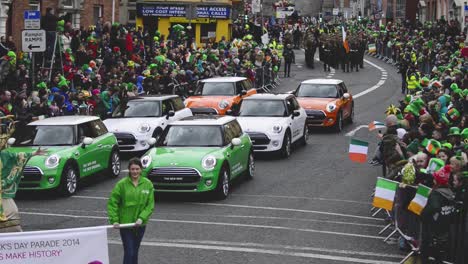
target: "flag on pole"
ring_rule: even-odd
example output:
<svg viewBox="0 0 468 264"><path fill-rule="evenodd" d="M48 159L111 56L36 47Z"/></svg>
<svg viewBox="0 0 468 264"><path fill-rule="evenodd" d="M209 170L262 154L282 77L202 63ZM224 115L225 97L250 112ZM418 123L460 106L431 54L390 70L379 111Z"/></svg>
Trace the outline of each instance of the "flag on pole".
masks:
<svg viewBox="0 0 468 264"><path fill-rule="evenodd" d="M349 43L348 43L346 31L344 26L342 26L342 31L343 45L347 54L348 52L349 54L350 50Z"/></svg>
<svg viewBox="0 0 468 264"><path fill-rule="evenodd" d="M378 177L377 180L374 198L373 202L373 206L378 208L382 208L391 211L393 208L393 204L397 188L399 183L395 181L388 180L384 178Z"/></svg>
<svg viewBox="0 0 468 264"><path fill-rule="evenodd" d="M378 121L374 121L370 123L369 122L368 127L369 131L374 131L372 130L384 128L386 127L384 123Z"/></svg>
<svg viewBox="0 0 468 264"><path fill-rule="evenodd" d="M429 195L432 189L424 185L420 184L418 187L417 191L415 196L408 206L408 210L418 215L420 215L425 206L426 206Z"/></svg>
<svg viewBox="0 0 468 264"><path fill-rule="evenodd" d="M349 156L350 160L355 161L353 162L365 163L367 159L368 146L368 142L363 141L354 139L351 139L350 145L349 148Z"/></svg>

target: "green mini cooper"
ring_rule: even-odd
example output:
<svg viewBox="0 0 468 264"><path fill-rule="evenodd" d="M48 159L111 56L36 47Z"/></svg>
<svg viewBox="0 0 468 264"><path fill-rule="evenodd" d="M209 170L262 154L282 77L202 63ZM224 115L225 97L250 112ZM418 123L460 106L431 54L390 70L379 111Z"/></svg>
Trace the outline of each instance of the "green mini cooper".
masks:
<svg viewBox="0 0 468 264"><path fill-rule="evenodd" d="M228 116L214 116L200 115L202 116L187 117L172 123L167 127L157 142L153 139L149 140L150 145L156 144L142 157L143 175L147 176L154 184L156 191L167 192L212 192L219 199L225 199L229 193L231 180L244 174L249 178L253 178L255 167L251 141L248 135L244 133L235 118Z"/></svg>
<svg viewBox="0 0 468 264"><path fill-rule="evenodd" d="M58 189L63 195L72 195L77 191L78 180L103 171L107 173L112 177L118 177L121 167L117 141L114 135L108 132L105 126L98 117L90 116L61 116L30 122L25 129L15 131L8 141L9 146L5 151L17 153L21 152L32 153L40 147L47 152L47 156L33 156L25 166L19 188L23 190L33 190Z"/></svg>

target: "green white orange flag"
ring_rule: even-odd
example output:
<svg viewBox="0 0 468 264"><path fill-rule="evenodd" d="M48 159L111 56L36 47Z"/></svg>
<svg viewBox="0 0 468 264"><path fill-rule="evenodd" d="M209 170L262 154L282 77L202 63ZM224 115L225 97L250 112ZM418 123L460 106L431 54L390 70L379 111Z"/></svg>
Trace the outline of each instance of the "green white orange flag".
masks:
<svg viewBox="0 0 468 264"><path fill-rule="evenodd" d="M363 141L354 139L351 139L350 145L349 148L349 156L350 160L355 161L353 162L365 163L367 159L368 146L368 142Z"/></svg>
<svg viewBox="0 0 468 264"><path fill-rule="evenodd" d="M418 215L420 215L425 206L426 206L430 192L431 192L431 188L428 187L424 185L420 184L418 187L417 191L415 196L408 206L408 210Z"/></svg>
<svg viewBox="0 0 468 264"><path fill-rule="evenodd" d="M369 122L368 127L369 131L374 131L372 130L384 128L386 127L384 123L378 121L374 121L370 123Z"/></svg>
<svg viewBox="0 0 468 264"><path fill-rule="evenodd" d="M342 34L343 46L345 49L346 53L349 53L350 51L349 43L348 43L346 30L344 26L342 26Z"/></svg>
<svg viewBox="0 0 468 264"><path fill-rule="evenodd" d="M393 205L395 196L399 183L395 181L388 180L384 178L378 177L377 180L374 198L373 202L373 206L377 208L382 208L387 210L390 211L393 209Z"/></svg>

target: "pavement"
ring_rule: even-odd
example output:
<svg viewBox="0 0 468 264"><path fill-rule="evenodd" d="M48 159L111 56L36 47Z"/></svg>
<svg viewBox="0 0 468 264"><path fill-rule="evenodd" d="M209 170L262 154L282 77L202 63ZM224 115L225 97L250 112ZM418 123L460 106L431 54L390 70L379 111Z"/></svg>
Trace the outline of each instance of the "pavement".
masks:
<svg viewBox="0 0 468 264"><path fill-rule="evenodd" d="M337 69L331 72L324 72L322 64L317 61L315 69L307 69L302 50L296 50L296 64L292 66L292 78L281 78L281 84L276 92L285 92L295 89L302 80L313 78L341 78L355 98L355 122L345 126L344 131L337 133L322 129L313 129L307 147L296 147L289 159L282 159L268 155L256 155L256 174L254 180L235 182L230 197L224 201L213 201L198 195L157 195L155 210L147 227L140 251L140 263L202 263L206 264L225 263L236 264L257 263L280 264L287 263L398 263L403 257L403 253L398 250L396 245L384 243L379 231L386 224L382 217L371 217L371 194L382 169L365 164L355 164L348 159L349 139L353 137L370 142L369 158L375 150L377 141L376 132L367 131L367 124L373 120L383 121L385 108L391 103L397 103L400 98L400 78L393 66L367 55L365 66L359 72L345 73ZM106 206L111 189L118 180L99 176L85 183L75 196L66 198L46 193L25 193L20 195L17 204L22 215L23 227L26 231L107 225ZM109 230L109 249L110 263L122 263L123 252L118 231ZM123 170L121 177L128 173Z"/></svg>

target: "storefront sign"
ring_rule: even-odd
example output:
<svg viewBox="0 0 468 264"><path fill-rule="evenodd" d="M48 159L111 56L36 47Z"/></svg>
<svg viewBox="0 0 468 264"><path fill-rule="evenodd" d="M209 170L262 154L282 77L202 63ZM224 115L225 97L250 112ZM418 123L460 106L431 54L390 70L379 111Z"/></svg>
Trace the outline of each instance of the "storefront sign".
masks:
<svg viewBox="0 0 468 264"><path fill-rule="evenodd" d="M179 17L172 17L168 20L172 23L196 23L210 23L210 20L207 18L201 18L189 20L185 18Z"/></svg>
<svg viewBox="0 0 468 264"><path fill-rule="evenodd" d="M137 5L137 12L139 16L148 17L148 16L165 17L186 17L186 6L182 5ZM230 18L231 8L226 6L197 6L196 9L198 18L217 18L226 19Z"/></svg>

